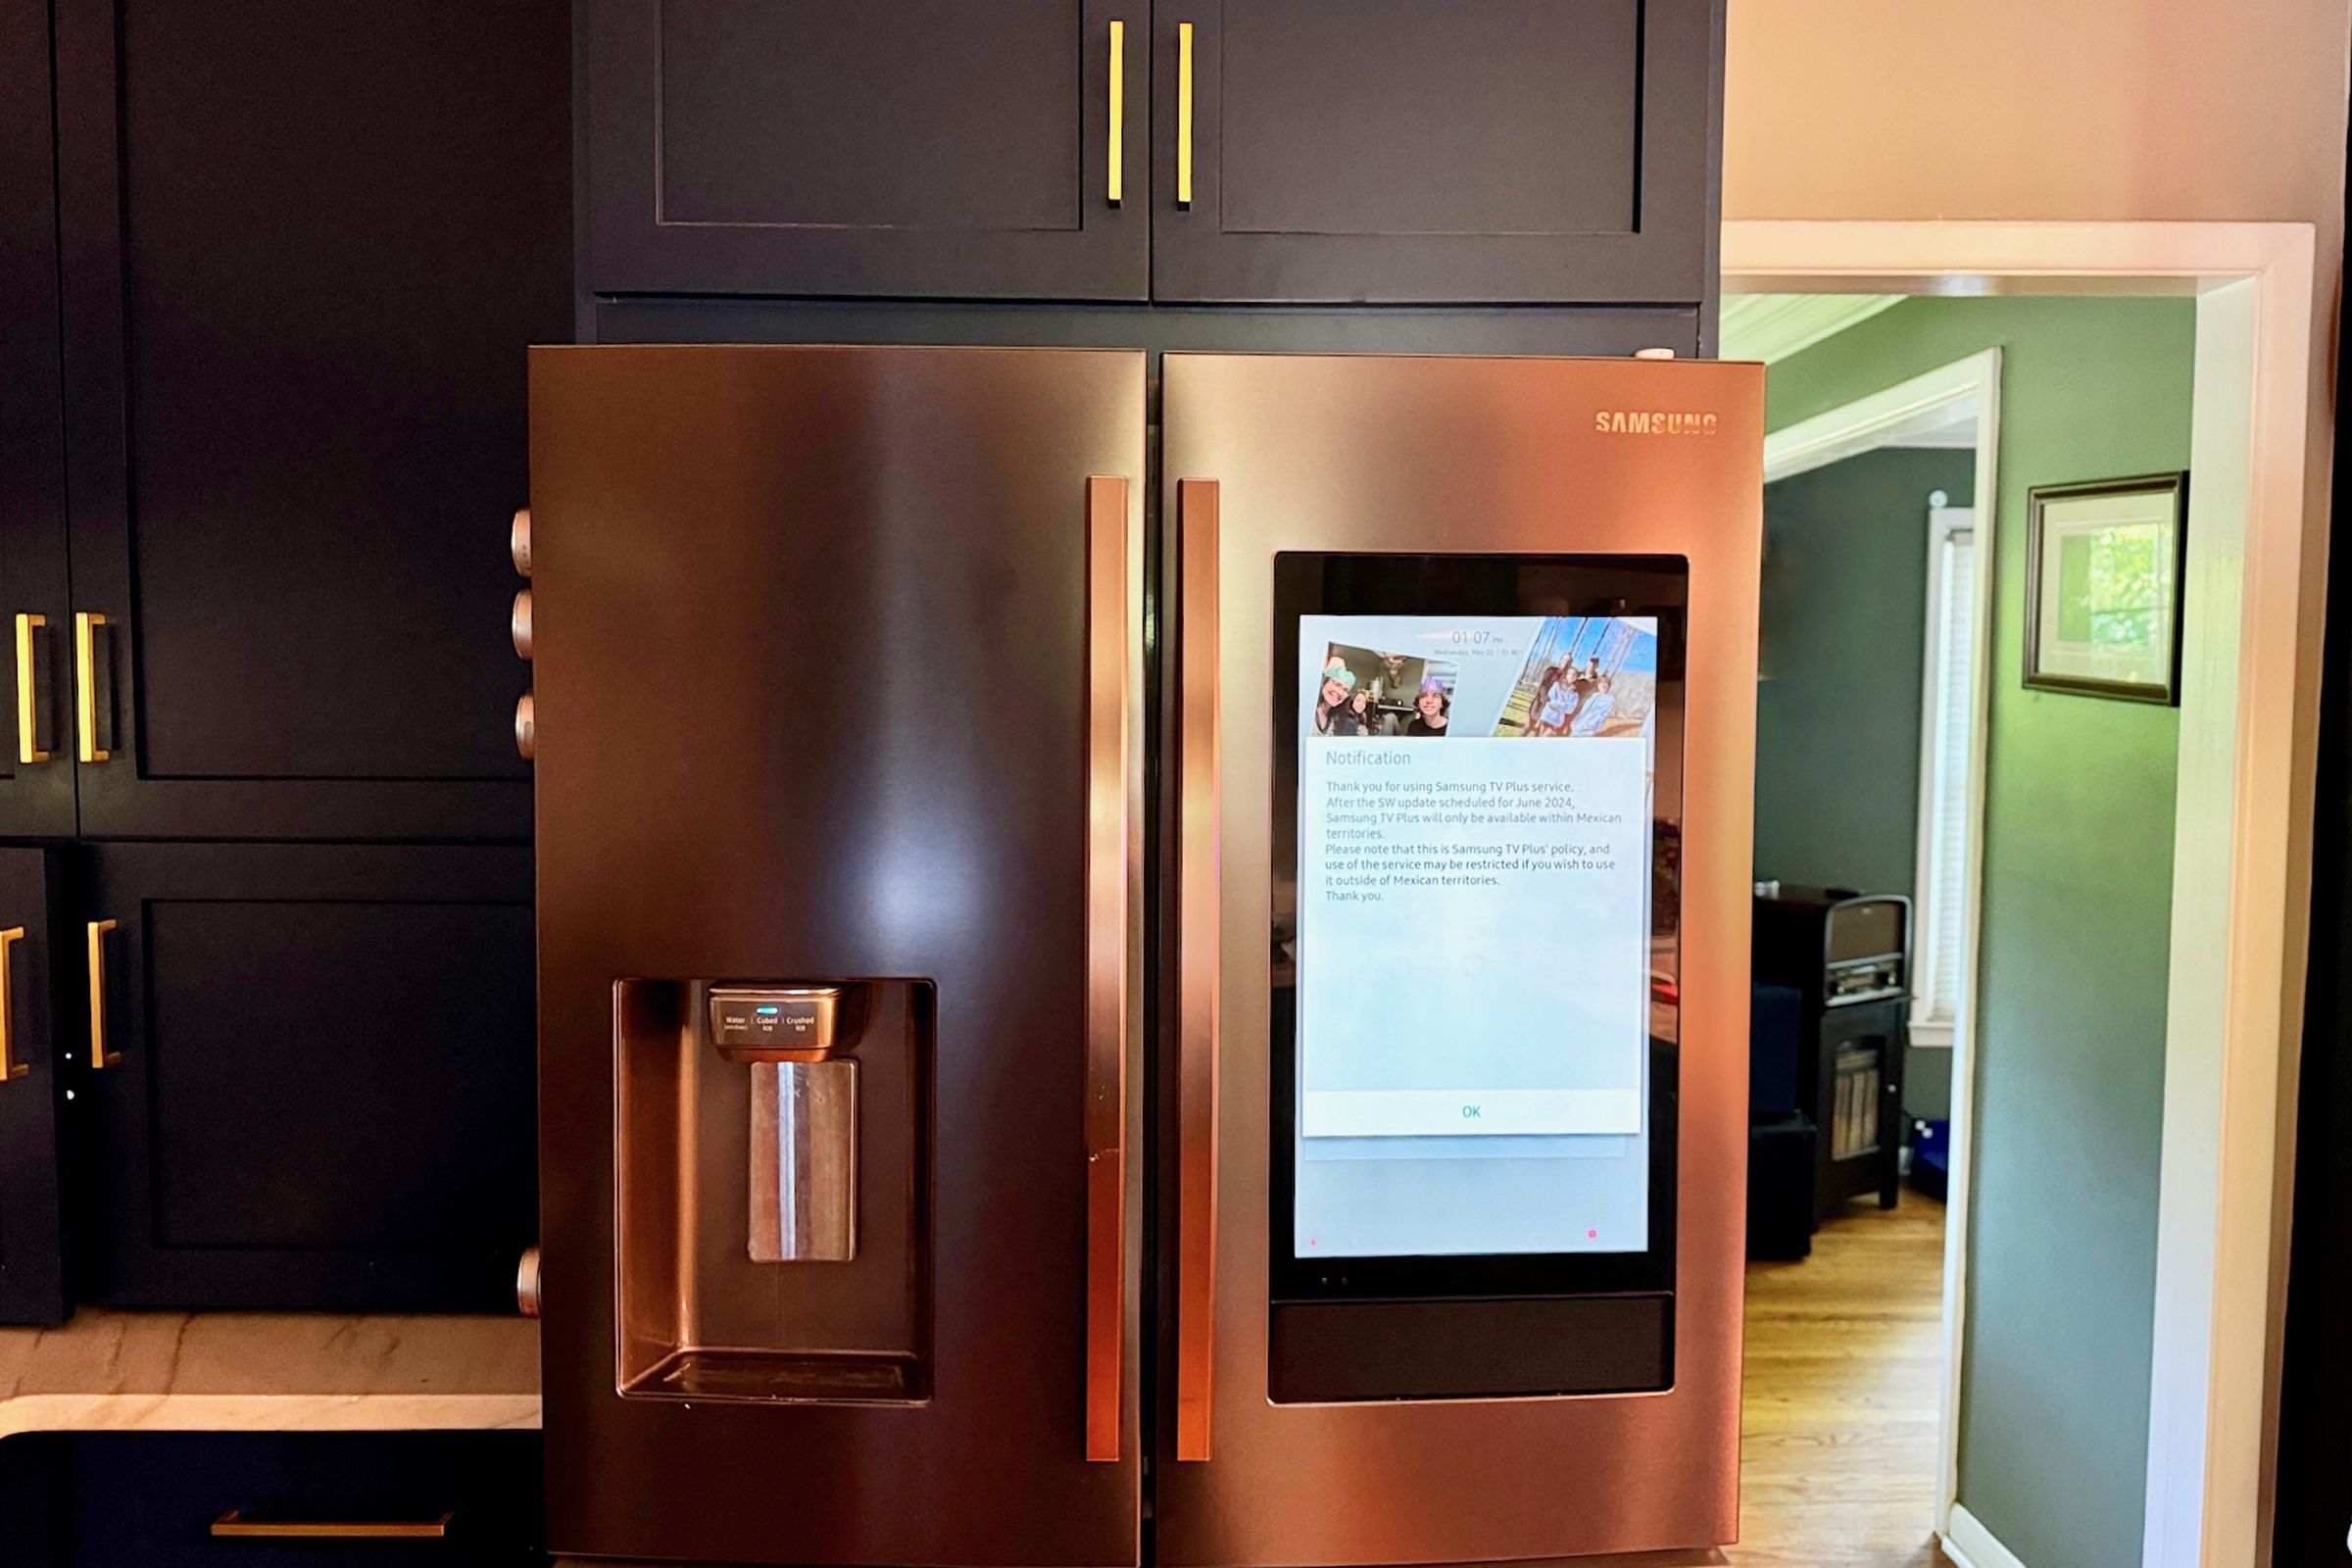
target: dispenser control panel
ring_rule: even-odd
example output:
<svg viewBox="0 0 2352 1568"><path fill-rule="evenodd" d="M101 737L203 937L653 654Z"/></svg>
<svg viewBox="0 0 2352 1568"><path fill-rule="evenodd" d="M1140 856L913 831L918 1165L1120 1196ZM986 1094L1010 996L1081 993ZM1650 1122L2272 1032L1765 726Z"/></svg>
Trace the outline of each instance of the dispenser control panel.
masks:
<svg viewBox="0 0 2352 1568"><path fill-rule="evenodd" d="M721 1053L823 1053L836 1046L843 992L841 987L770 987L713 986L710 995L710 1025L713 1044Z"/></svg>

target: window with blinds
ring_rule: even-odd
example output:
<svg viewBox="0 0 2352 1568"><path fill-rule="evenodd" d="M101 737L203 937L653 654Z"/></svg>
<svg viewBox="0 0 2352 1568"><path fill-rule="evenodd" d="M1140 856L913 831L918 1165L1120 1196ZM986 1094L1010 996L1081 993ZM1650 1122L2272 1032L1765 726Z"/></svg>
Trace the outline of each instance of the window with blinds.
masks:
<svg viewBox="0 0 2352 1568"><path fill-rule="evenodd" d="M1966 972L1965 940L1970 846L1970 733L1977 634L1975 518L1970 509L1935 508L1930 513L1930 570L1923 716L1918 897L1915 902L1913 1034L1920 1043L1948 1044L1972 977Z"/></svg>

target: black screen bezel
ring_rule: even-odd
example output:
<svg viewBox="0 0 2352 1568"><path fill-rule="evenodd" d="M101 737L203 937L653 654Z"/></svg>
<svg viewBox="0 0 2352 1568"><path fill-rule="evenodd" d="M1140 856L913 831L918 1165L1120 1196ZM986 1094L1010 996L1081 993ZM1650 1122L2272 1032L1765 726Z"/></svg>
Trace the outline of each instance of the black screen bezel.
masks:
<svg viewBox="0 0 2352 1568"><path fill-rule="evenodd" d="M1555 554L1400 554L1285 552L1275 555L1272 783L1274 898L1298 887L1298 630L1303 615L1650 615L1659 625L1657 720L1661 732L1653 801L1653 887L1670 888L1679 868L1682 747L1665 744L1664 725L1683 721L1689 568L1686 557ZM1667 961L1678 989L1669 1035L1649 1041L1649 1232L1642 1251L1380 1256L1302 1259L1295 1256L1297 1028L1296 992L1276 963L1269 995L1269 1255L1271 1296L1277 1301L1669 1292L1674 1286L1679 1128L1679 899L1652 897L1652 929L1674 932ZM1288 910L1269 908L1269 928L1278 943Z"/></svg>

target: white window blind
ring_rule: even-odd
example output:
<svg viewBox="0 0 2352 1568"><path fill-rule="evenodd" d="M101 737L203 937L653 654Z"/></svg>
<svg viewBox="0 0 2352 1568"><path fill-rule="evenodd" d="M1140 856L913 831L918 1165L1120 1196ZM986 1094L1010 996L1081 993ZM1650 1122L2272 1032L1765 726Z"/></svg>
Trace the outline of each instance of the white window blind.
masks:
<svg viewBox="0 0 2352 1568"><path fill-rule="evenodd" d="M1964 954L1969 846L1970 735L1976 634L1976 556L1972 510L1940 508L1931 511L1929 611L1923 715L1919 890L1915 905L1913 1027L1948 1040L1970 982Z"/></svg>

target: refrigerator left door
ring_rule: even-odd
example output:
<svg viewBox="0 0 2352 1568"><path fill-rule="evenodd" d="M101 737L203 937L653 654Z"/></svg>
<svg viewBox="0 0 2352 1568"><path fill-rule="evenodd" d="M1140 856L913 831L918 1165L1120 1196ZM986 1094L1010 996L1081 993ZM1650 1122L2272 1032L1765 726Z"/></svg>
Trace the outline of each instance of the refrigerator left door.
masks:
<svg viewBox="0 0 2352 1568"><path fill-rule="evenodd" d="M1140 1561L1140 1361L1144 359L1139 353L763 347L556 347L532 351L532 572L541 1026L543 1369L549 1546L563 1555L804 1564L1125 1565Z"/></svg>
<svg viewBox="0 0 2352 1568"><path fill-rule="evenodd" d="M50 918L54 902L54 863L51 852L29 848L0 849L0 1325L50 1325L64 1321L71 1310L64 1266L60 1153L63 1051L52 1025Z"/></svg>

